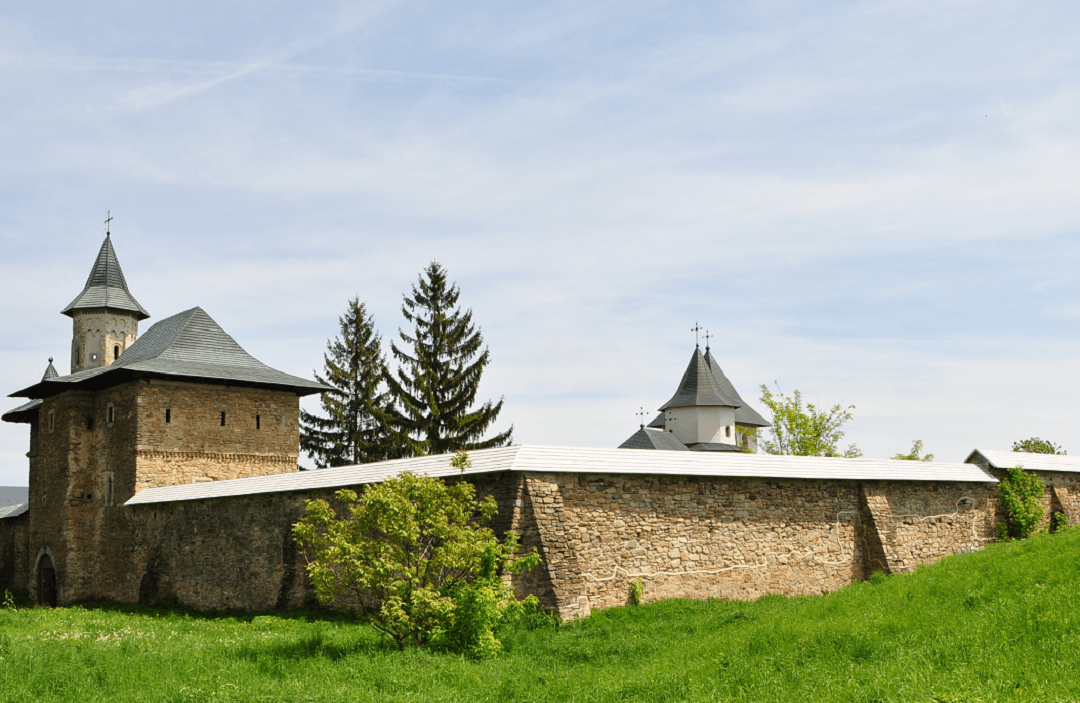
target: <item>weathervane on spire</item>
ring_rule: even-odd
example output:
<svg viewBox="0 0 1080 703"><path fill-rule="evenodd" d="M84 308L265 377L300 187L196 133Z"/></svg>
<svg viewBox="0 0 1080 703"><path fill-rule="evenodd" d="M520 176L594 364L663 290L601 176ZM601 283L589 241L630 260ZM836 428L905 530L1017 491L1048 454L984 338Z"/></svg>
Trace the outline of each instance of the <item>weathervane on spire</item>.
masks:
<svg viewBox="0 0 1080 703"><path fill-rule="evenodd" d="M635 415L638 415L640 419L640 428L645 428L644 420L646 416L646 412L644 410L642 405L640 411Z"/></svg>
<svg viewBox="0 0 1080 703"><path fill-rule="evenodd" d="M706 349L708 352L710 348L710 344L709 340L711 339L712 335L710 335L708 330L706 330L704 336L706 340Z"/></svg>
<svg viewBox="0 0 1080 703"><path fill-rule="evenodd" d="M106 228L106 237L110 237L110 224L113 218L111 216L111 211L107 209L107 219L105 220Z"/></svg>
<svg viewBox="0 0 1080 703"><path fill-rule="evenodd" d="M701 329L699 325L696 321L695 323L695 327L690 330L695 332L695 346L699 348L699 333Z"/></svg>

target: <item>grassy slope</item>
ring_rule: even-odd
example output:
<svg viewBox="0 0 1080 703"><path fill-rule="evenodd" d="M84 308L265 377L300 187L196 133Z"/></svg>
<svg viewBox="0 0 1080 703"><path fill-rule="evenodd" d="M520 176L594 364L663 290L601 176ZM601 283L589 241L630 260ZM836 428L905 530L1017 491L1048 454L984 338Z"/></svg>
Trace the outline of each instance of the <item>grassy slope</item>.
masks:
<svg viewBox="0 0 1080 703"><path fill-rule="evenodd" d="M0 611L0 701L95 700L170 701L480 701L827 701L1080 701L1080 529L1022 543L995 545L980 553L950 558L917 572L816 597L767 597L753 603L669 601L636 608L616 608L554 631L516 632L503 636L507 651L497 660L480 663L419 651L395 652L378 639L368 627L347 621L308 620L302 616L209 617L115 606L75 609Z"/></svg>

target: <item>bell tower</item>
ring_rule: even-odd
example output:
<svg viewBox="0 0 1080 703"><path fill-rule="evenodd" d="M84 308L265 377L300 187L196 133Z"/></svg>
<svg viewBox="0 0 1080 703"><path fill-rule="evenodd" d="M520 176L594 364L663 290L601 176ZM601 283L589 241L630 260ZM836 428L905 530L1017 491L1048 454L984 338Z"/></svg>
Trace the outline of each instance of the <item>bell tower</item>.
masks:
<svg viewBox="0 0 1080 703"><path fill-rule="evenodd" d="M73 335L71 355L71 373L111 365L138 337L138 322L151 316L131 295L111 242L111 233L107 231L104 241L83 290L61 313L73 318Z"/></svg>

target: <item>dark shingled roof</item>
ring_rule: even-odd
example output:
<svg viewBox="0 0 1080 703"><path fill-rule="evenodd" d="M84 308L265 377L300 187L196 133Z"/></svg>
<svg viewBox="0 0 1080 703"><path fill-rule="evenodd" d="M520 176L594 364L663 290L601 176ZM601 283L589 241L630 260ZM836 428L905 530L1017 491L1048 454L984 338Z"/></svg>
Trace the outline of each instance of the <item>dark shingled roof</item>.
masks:
<svg viewBox="0 0 1080 703"><path fill-rule="evenodd" d="M129 291L111 242L111 237L107 235L92 269L83 291L61 312L66 315L74 316L74 311L83 309L106 308L133 313L137 319L142 320L151 316L134 298Z"/></svg>
<svg viewBox="0 0 1080 703"><path fill-rule="evenodd" d="M741 448L737 445L720 443L692 443L686 447L692 451L727 452L741 452Z"/></svg>
<svg viewBox="0 0 1080 703"><path fill-rule="evenodd" d="M13 423L31 423L38 412L39 408L42 404L41 399L35 399L0 416L0 420ZM49 358L49 364L42 378L43 382L58 378L60 377L53 364L53 358Z"/></svg>
<svg viewBox="0 0 1080 703"><path fill-rule="evenodd" d="M650 423L648 423L647 427L653 428L666 429L666 421L665 412L661 411Z"/></svg>
<svg viewBox="0 0 1080 703"><path fill-rule="evenodd" d="M619 446L619 449L671 450L678 450L685 451L689 448L677 439L672 433L641 428Z"/></svg>
<svg viewBox="0 0 1080 703"><path fill-rule="evenodd" d="M659 408L661 411L675 407L719 406L739 407L743 404L731 398L720 389L714 379L710 369L699 349L695 348L693 356L686 370L675 395L666 403Z"/></svg>
<svg viewBox="0 0 1080 703"><path fill-rule="evenodd" d="M740 403L740 407L735 409L735 424L755 427L768 427L772 426L760 414L746 403L739 395L729 380L723 372L707 347L704 358L709 367L717 386L727 395Z"/></svg>
<svg viewBox="0 0 1080 703"><path fill-rule="evenodd" d="M246 352L201 308L196 307L156 323L109 366L85 370L71 375L47 380L13 394L12 397L44 398L76 387L90 389L111 386L138 378L160 378L292 390L303 396L328 390L327 386L280 372L261 363Z"/></svg>

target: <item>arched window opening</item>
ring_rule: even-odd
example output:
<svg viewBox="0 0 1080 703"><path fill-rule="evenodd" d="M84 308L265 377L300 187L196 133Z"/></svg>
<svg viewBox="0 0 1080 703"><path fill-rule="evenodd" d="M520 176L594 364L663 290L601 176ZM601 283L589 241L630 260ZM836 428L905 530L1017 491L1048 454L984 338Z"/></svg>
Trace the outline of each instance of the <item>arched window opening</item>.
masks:
<svg viewBox="0 0 1080 703"><path fill-rule="evenodd" d="M121 353L120 346L115 344L114 349L114 361L118 359Z"/></svg>
<svg viewBox="0 0 1080 703"><path fill-rule="evenodd" d="M731 428L730 426L726 426L725 428L726 432L726 436L730 438L731 436Z"/></svg>

